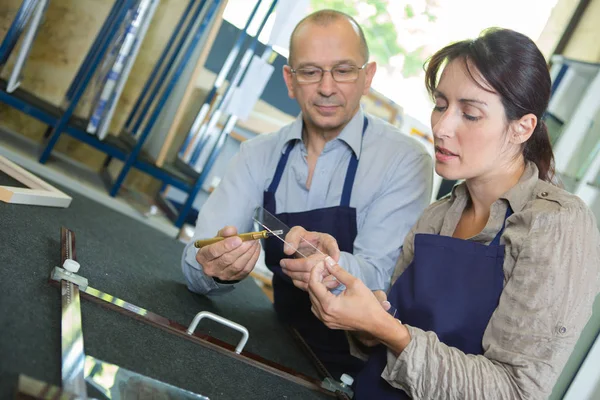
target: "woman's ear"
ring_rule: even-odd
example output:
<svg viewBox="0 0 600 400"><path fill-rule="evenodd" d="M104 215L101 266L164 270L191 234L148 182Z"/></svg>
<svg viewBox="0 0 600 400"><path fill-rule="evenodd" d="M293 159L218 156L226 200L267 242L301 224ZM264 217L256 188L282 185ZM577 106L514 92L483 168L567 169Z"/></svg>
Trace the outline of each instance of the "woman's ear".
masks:
<svg viewBox="0 0 600 400"><path fill-rule="evenodd" d="M530 113L525 115L518 120L512 121L511 123L510 142L516 144L521 144L527 141L531 136L535 130L537 123L537 117L533 114Z"/></svg>

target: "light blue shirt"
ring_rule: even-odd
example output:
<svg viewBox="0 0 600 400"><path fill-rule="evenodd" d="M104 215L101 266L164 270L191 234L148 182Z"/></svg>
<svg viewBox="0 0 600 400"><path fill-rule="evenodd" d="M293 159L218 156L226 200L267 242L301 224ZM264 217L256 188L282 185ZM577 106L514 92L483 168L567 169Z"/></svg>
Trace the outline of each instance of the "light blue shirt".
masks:
<svg viewBox="0 0 600 400"><path fill-rule="evenodd" d="M335 140L328 141L316 164L309 190L306 186L308 174L307 151L302 140L302 115L276 133L261 135L242 143L240 150L232 159L221 182L202 207L196 225L194 239L213 237L223 226L230 225L237 227L239 233L253 230L253 215L255 208L263 204L263 194L270 185L278 162L290 140L299 141L292 150L275 196L277 207L276 213L289 212L300 212L339 205L348 165L353 152L359 160L350 202L357 212L357 235L355 239L353 253L342 252L338 263L373 290L387 290L404 238L430 201L433 176L433 159L416 139L403 134L395 127L378 118L368 115L369 125L362 139L363 111L359 110ZM182 257L182 268L190 290L202 294L215 294L233 289L235 285L218 283L205 275L195 257L197 250L191 241L186 247Z"/></svg>

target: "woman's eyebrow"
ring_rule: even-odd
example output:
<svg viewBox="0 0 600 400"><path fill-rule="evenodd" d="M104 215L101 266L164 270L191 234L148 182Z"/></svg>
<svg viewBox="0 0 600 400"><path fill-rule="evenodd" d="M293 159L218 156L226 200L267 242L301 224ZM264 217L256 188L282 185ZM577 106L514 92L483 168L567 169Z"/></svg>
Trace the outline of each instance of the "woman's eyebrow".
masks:
<svg viewBox="0 0 600 400"><path fill-rule="evenodd" d="M465 103L474 103L482 105L486 107L488 106L486 102L476 99L471 99L463 98L458 100L460 101L458 102Z"/></svg>
<svg viewBox="0 0 600 400"><path fill-rule="evenodd" d="M481 100L473 98L462 98L458 100L461 103L473 103L482 105L486 107L488 106L487 103ZM433 93L434 97L437 98L441 98L445 100L448 100L446 95L444 93L437 89L435 89Z"/></svg>
<svg viewBox="0 0 600 400"><path fill-rule="evenodd" d="M442 98L446 100L447 100L447 98L442 92L437 89L435 89L433 93L433 96L436 98Z"/></svg>

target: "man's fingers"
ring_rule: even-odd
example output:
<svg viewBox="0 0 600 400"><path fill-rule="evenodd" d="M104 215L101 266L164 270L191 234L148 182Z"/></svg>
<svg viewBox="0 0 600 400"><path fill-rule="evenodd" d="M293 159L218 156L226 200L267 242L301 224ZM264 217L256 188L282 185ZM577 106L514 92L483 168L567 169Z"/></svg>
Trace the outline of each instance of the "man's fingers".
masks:
<svg viewBox="0 0 600 400"><path fill-rule="evenodd" d="M200 250L197 255L197 261L201 264L206 275L219 278L220 279L226 279L234 273L234 270L228 271L226 277L223 273L224 270L232 266L238 262L238 259L247 253L253 246L257 245L255 241L242 242L239 246L230 251L226 251L217 257L212 257L220 251L214 249L219 245L227 247L227 243L221 243L240 238L236 237L232 237L218 243L216 243ZM244 266L237 264L237 272ZM253 251L249 253L251 255Z"/></svg>
<svg viewBox="0 0 600 400"><path fill-rule="evenodd" d="M290 270L286 268L282 268L282 271L291 278L293 279L297 279L304 280L308 282L310 276L310 272L298 271Z"/></svg>
<svg viewBox="0 0 600 400"><path fill-rule="evenodd" d="M324 252L334 259L334 260L339 261L340 256L340 252L338 244L334 237L330 235L323 235L322 241L322 245L324 249Z"/></svg>
<svg viewBox="0 0 600 400"><path fill-rule="evenodd" d="M305 281L301 280L292 280L292 283L298 288L304 291L307 291L308 289L308 285Z"/></svg>
<svg viewBox="0 0 600 400"><path fill-rule="evenodd" d="M239 272L236 273L229 279L234 280L238 280L243 279L248 276L255 266L257 261L260 254L260 245L255 241L255 245L240 258L240 263L243 263L245 260L245 263Z"/></svg>
<svg viewBox="0 0 600 400"><path fill-rule="evenodd" d="M223 266L222 271L222 275L224 278L231 279L236 275L242 272L249 263L253 256L258 245L257 241L249 241L251 242L246 242L236 250L223 255L221 259L221 263Z"/></svg>
<svg viewBox="0 0 600 400"><path fill-rule="evenodd" d="M341 283L348 287L357 279L337 264L331 265L331 262L326 262L327 268L331 275L335 276ZM325 260L328 261L330 260Z"/></svg>
<svg viewBox="0 0 600 400"><path fill-rule="evenodd" d="M387 300L387 296L385 292L381 290L376 290L372 292L380 303L381 303Z"/></svg>
<svg viewBox="0 0 600 400"><path fill-rule="evenodd" d="M282 271L287 275L293 280L303 281L304 282L308 283L308 282L310 278L310 273L306 272L298 272L290 271L286 269L282 268Z"/></svg>
<svg viewBox="0 0 600 400"><path fill-rule="evenodd" d="M225 254L233 251L240 247L243 243L240 237L235 236L233 237L229 237L223 240L204 247L199 250L197 255L205 261L212 261L223 256ZM201 260L197 260L202 264L203 264Z"/></svg>
<svg viewBox="0 0 600 400"><path fill-rule="evenodd" d="M307 258L297 258L293 259L289 258L282 259L280 262L281 267L293 272L310 272L314 267L318 263L322 261L322 256L318 255L314 255Z"/></svg>
<svg viewBox="0 0 600 400"><path fill-rule="evenodd" d="M217 236L226 237L237 235L237 228L234 226L226 226L217 232Z"/></svg>
<svg viewBox="0 0 600 400"><path fill-rule="evenodd" d="M224 268L234 263L253 246L255 242L253 241L242 242L238 237L231 237L223 240L223 246L225 247L226 251L221 254L221 255L212 261L218 262L219 265ZM235 239L239 239L239 241Z"/></svg>
<svg viewBox="0 0 600 400"><path fill-rule="evenodd" d="M294 254L295 250L294 249L298 248L302 237L308 232L302 227L300 226L294 226L290 230L285 237L285 241L291 245L285 244L283 250L286 255L290 255Z"/></svg>

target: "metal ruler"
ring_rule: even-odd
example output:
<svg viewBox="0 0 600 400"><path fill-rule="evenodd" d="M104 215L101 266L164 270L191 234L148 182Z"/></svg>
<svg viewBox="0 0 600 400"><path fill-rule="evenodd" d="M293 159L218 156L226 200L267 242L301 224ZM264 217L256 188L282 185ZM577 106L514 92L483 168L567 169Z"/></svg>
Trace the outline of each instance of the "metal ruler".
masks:
<svg viewBox="0 0 600 400"><path fill-rule="evenodd" d="M87 394L86 385L84 377L84 370L85 360L81 319L80 295L79 286L70 281L65 280L61 280L62 315L61 324L62 374L63 389L85 399L87 398ZM71 231L61 227L61 266L67 259L76 260L75 249L75 234Z"/></svg>

